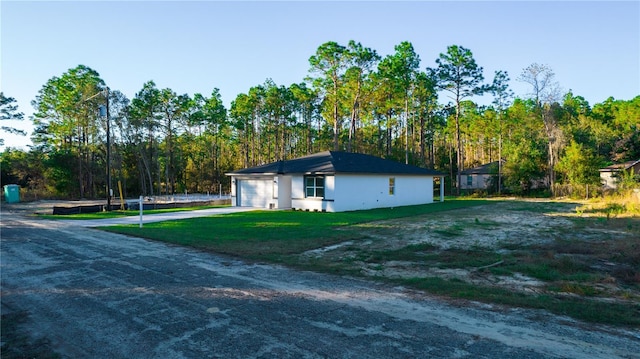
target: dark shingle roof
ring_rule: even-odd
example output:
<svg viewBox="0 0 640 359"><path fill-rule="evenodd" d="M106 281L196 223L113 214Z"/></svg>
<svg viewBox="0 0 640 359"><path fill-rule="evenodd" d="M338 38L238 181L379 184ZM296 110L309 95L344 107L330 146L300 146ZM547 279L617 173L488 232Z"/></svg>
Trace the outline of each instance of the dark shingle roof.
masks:
<svg viewBox="0 0 640 359"><path fill-rule="evenodd" d="M623 163L617 164L612 165L601 169L598 171L603 172L616 172L624 170L627 170L639 163L640 163L640 160L631 160L633 161L628 161Z"/></svg>
<svg viewBox="0 0 640 359"><path fill-rule="evenodd" d="M461 171L461 175L483 175L496 174L498 170L498 161L495 161L490 163L479 166L474 168L468 169Z"/></svg>
<svg viewBox="0 0 640 359"><path fill-rule="evenodd" d="M326 151L307 156L285 161L279 161L255 167L240 170L229 173L230 175L251 174L330 174L341 173L364 174L393 174L442 176L444 174L434 170L403 164L398 162L364 154L338 151Z"/></svg>

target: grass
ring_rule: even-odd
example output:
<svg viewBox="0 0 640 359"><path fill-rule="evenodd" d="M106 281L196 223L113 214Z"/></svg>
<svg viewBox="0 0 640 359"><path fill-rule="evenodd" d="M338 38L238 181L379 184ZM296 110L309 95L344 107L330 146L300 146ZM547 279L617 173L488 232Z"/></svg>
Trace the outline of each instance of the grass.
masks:
<svg viewBox="0 0 640 359"><path fill-rule="evenodd" d="M508 277L519 273L547 283L542 289L543 293L529 293L492 286L474 284L458 279L448 279L436 277L408 278L384 278L374 275L374 279L407 286L426 291L432 294L453 298L463 299L510 306L540 309L590 322L622 326L640 327L640 309L637 299L628 298L632 303L616 303L607 299L610 293L598 287L607 279L601 274L582 263L567 256L554 256L538 249L522 250L512 254L503 254L480 248L466 250L454 248L446 250L440 250L428 244L409 246L391 251L361 250L351 249L357 254L354 259L378 265L373 269L382 270L387 261L411 261L423 267L449 269L463 269L474 271L484 266L500 263L500 265L486 269L489 273ZM347 273L351 275L363 275L347 262L337 263L316 261L311 264L313 270L331 273ZM637 288L640 281L628 284Z"/></svg>
<svg viewBox="0 0 640 359"><path fill-rule="evenodd" d="M361 230L352 226L361 223L415 216L493 203L483 200L456 200L424 205L333 213L290 211L256 211L228 214L204 218L187 219L179 221L150 223L141 228L135 225L106 227L105 230L157 240L195 247L220 253L229 254L255 260L273 260L280 255L294 254L349 240L362 238Z"/></svg>
<svg viewBox="0 0 640 359"><path fill-rule="evenodd" d="M593 199L575 208L576 213L581 216L585 214L590 215L597 215L604 216L608 219L619 217L640 217L640 193L633 190L627 190L604 198L598 199Z"/></svg>
<svg viewBox="0 0 640 359"><path fill-rule="evenodd" d="M439 228L433 229L433 232L445 237L451 238L456 237L458 237L462 235L464 230L464 226L461 224L453 224L455 225L448 226L445 228Z"/></svg>
<svg viewBox="0 0 640 359"><path fill-rule="evenodd" d="M116 210L114 211L108 211L92 213L86 213L66 215L53 215L43 214L38 216L42 218L49 219L90 220L98 219L119 218L129 216L139 216L139 210ZM229 207L226 205L224 206L199 206L176 208L163 209L143 210L143 215L166 213L174 212L189 211L214 208Z"/></svg>
<svg viewBox="0 0 640 359"><path fill-rule="evenodd" d="M535 213L550 213L575 209L576 203L574 202L547 201L541 202L530 202L524 201L519 203L522 205L510 209L513 211L523 211Z"/></svg>
<svg viewBox="0 0 640 359"><path fill-rule="evenodd" d="M376 274L375 279L408 286L443 296L520 307L540 309L586 321L623 326L640 327L640 307L637 293L640 287L640 235L625 241L618 240L619 233L640 234L640 220L632 218L566 217L575 225L555 231L551 228L541 227L538 234L555 240L527 246L511 244L491 249L476 246L442 249L428 243L413 244L406 243L395 248L375 247L379 236L403 240L398 228L383 221L402 218L401 225L447 214L441 212L500 203L504 201L464 199L426 205L336 213L285 211L254 211L170 222L150 223L141 229L134 225L109 227L105 230L193 247L252 260L278 263L301 269L334 274L370 277L361 270L363 262L377 273L382 273L390 261L410 262L422 268L462 269L483 275L505 276L524 275L546 283L539 292L526 292L487 285L473 284L462 280L430 277L398 279ZM433 229L423 228L446 238L463 236L466 228L474 228L489 232L500 231L503 224L487 219L469 218L468 214L450 225ZM510 203L510 210L547 216L573 212L575 203L514 201ZM352 242L341 248L341 256L310 257L302 254L310 250L348 241ZM611 294L600 286L613 281L629 289L629 295L621 300L609 300ZM572 232L594 229L603 230L600 240L583 240ZM615 262L615 267L603 269L594 264Z"/></svg>
<svg viewBox="0 0 640 359"><path fill-rule="evenodd" d="M520 292L497 288L479 286L467 283L460 280L450 280L434 277L427 278L413 278L396 281L400 284L427 291L437 295L511 306L546 310L558 314L568 316L585 321L613 325L626 325L634 327L640 326L640 307L608 302L604 302L574 297L545 295L531 295Z"/></svg>

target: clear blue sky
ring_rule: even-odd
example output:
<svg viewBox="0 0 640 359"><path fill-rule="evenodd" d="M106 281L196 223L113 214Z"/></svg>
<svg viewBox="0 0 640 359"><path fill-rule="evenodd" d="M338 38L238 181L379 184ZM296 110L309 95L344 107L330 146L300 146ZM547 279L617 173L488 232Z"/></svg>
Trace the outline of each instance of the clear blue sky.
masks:
<svg viewBox="0 0 640 359"><path fill-rule="evenodd" d="M403 41L410 41L421 58L421 69L435 66L435 59L450 45L460 45L472 50L477 63L484 68L487 81L491 80L495 70L506 70L512 78L511 87L517 96L525 98L530 87L515 80L525 67L535 62L551 66L561 88L583 97L592 105L611 97L627 101L640 94L640 1L493 1L410 1L406 2L378 1L320 1L252 1L223 2L219 1L20 1L2 0L0 4L1 24L1 91L18 101L19 108L27 117L23 123L14 126L32 130L28 117L34 112L30 103L48 80L82 63L98 71L109 87L122 92L131 99L146 81L153 80L159 88L170 88L178 93L210 95L214 88L218 88L227 107L235 97L270 78L278 85L289 85L303 81L309 70L309 58L323 42L334 41L344 45L352 39L374 49L382 56L393 54L395 45ZM1 134L8 146L23 146L30 142L25 138Z"/></svg>

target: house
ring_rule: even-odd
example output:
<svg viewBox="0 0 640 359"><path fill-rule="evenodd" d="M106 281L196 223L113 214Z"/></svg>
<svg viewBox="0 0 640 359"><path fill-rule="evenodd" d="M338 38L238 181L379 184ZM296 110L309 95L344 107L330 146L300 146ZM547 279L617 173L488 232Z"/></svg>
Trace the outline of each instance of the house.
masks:
<svg viewBox="0 0 640 359"><path fill-rule="evenodd" d="M492 184L492 178L497 177L499 162L495 161L473 168L464 170L460 172L461 176L460 181L460 189L465 190L486 190L490 188Z"/></svg>
<svg viewBox="0 0 640 359"><path fill-rule="evenodd" d="M624 171L629 171L633 170L635 174L640 174L640 160L634 160L612 165L599 170L600 174L601 182L606 189L613 189L617 188L618 176Z"/></svg>
<svg viewBox="0 0 640 359"><path fill-rule="evenodd" d="M432 203L434 194L434 179L438 177L442 178L445 174L432 170L403 164L369 155L337 151L326 151L295 159L280 161L227 173L231 178L231 200L233 206L241 206L335 212ZM444 181L440 180L440 202L444 199Z"/></svg>

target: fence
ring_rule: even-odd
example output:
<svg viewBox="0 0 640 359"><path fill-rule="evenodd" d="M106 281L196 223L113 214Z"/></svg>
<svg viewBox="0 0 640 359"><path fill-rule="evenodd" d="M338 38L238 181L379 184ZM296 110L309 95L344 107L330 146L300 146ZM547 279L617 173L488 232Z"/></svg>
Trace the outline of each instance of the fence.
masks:
<svg viewBox="0 0 640 359"><path fill-rule="evenodd" d="M199 195L188 195L165 196L147 197L143 198L143 210L156 209L160 209L179 208L212 205L221 205L230 204L230 196L226 195ZM125 207L130 210L139 210L140 206L139 199L135 200L126 200Z"/></svg>
<svg viewBox="0 0 640 359"><path fill-rule="evenodd" d="M587 199L597 197L604 197L605 195L612 194L614 190L606 189L602 186L596 185L581 185L559 184L553 184L553 193L554 197L565 197Z"/></svg>
<svg viewBox="0 0 640 359"><path fill-rule="evenodd" d="M158 209L163 209L192 207L214 205L221 205L230 204L230 195L189 194L187 195L174 195L147 197L143 199L143 210ZM64 215L84 213L92 213L101 212L106 209L106 205L98 204L94 205L74 206L53 206L53 215ZM140 206L139 199L129 199L124 201L124 210L139 210ZM120 210L122 206L119 199L113 198L110 209L113 210Z"/></svg>
<svg viewBox="0 0 640 359"><path fill-rule="evenodd" d="M189 202L206 202L210 201L219 200L230 199L230 194L206 194L194 193L192 194L176 194L170 195L152 196L148 196L143 199L146 201L151 201L155 203L166 203Z"/></svg>

